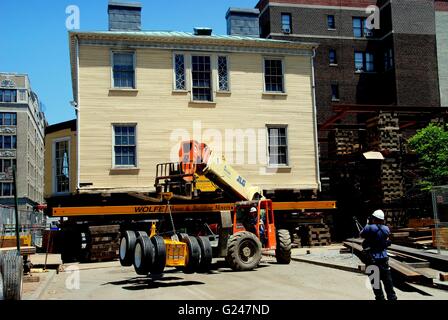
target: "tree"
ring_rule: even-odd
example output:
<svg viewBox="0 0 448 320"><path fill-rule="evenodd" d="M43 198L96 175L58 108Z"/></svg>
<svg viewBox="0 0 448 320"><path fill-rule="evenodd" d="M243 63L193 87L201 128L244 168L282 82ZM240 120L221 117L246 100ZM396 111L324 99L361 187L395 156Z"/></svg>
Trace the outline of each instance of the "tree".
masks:
<svg viewBox="0 0 448 320"><path fill-rule="evenodd" d="M425 128L420 130L412 137L408 141L410 148L414 150L418 157L420 165L423 171L424 175L420 182L423 190L429 191L434 186L443 185L448 184L448 132L446 127L434 124L430 124Z"/></svg>

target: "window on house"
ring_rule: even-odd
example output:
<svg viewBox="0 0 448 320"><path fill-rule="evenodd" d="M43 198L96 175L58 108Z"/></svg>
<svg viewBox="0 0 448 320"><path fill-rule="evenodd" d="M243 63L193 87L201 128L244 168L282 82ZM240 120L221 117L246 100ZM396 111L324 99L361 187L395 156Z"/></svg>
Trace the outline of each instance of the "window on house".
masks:
<svg viewBox="0 0 448 320"><path fill-rule="evenodd" d="M186 90L186 86L185 65L185 56L181 54L176 54L174 59L175 61L175 89L178 90Z"/></svg>
<svg viewBox="0 0 448 320"><path fill-rule="evenodd" d="M1 196L13 196L14 194L14 188L13 183L5 182L1 183L0 184L0 188Z"/></svg>
<svg viewBox="0 0 448 320"><path fill-rule="evenodd" d="M353 29L354 37L359 38L372 36L372 31L367 28L366 18L356 17L354 18L353 19Z"/></svg>
<svg viewBox="0 0 448 320"><path fill-rule="evenodd" d="M114 125L114 166L131 166L136 167L136 126L118 125Z"/></svg>
<svg viewBox="0 0 448 320"><path fill-rule="evenodd" d="M283 65L282 60L278 59L265 59L264 63L265 77L265 92L284 92L284 84L283 69Z"/></svg>
<svg viewBox="0 0 448 320"><path fill-rule="evenodd" d="M384 66L386 71L392 68L393 68L394 64L393 51L393 49L389 48L391 49L386 49L385 53L384 54Z"/></svg>
<svg viewBox="0 0 448 320"><path fill-rule="evenodd" d="M135 74L134 57L134 53L126 52L113 52L113 86L116 88L135 88Z"/></svg>
<svg viewBox="0 0 448 320"><path fill-rule="evenodd" d="M267 127L268 133L268 143L269 161L269 165L274 166L288 166L288 156L287 133L287 126L280 126L278 127Z"/></svg>
<svg viewBox="0 0 448 320"><path fill-rule="evenodd" d="M54 161L55 175L55 191L58 193L64 193L69 192L70 185L69 162L69 150L70 144L69 140L64 140L62 141L58 141L54 143L55 157Z"/></svg>
<svg viewBox="0 0 448 320"><path fill-rule="evenodd" d="M17 102L17 90L5 89L0 89L0 102Z"/></svg>
<svg viewBox="0 0 448 320"><path fill-rule="evenodd" d="M193 101L213 101L212 96L212 91L211 60L210 56L192 56L192 81Z"/></svg>
<svg viewBox="0 0 448 320"><path fill-rule="evenodd" d="M0 136L0 149L17 149L17 140L16 136L10 136L2 135L4 136Z"/></svg>
<svg viewBox="0 0 448 320"><path fill-rule="evenodd" d="M283 13L281 14L282 26L282 32L287 33L291 33L291 14L287 13Z"/></svg>
<svg viewBox="0 0 448 320"><path fill-rule="evenodd" d="M331 65L337 65L337 59L336 50L334 49L330 49L329 52L329 61Z"/></svg>
<svg viewBox="0 0 448 320"><path fill-rule="evenodd" d="M16 167L16 159L0 159L0 168L1 172L6 173L12 173L12 168L15 167Z"/></svg>
<svg viewBox="0 0 448 320"><path fill-rule="evenodd" d="M331 87L332 101L338 101L340 100L339 89L339 85L337 84L332 84Z"/></svg>
<svg viewBox="0 0 448 320"><path fill-rule="evenodd" d="M26 102L27 100L27 90L22 90L24 89L20 90L19 91L19 100L22 101Z"/></svg>
<svg viewBox="0 0 448 320"><path fill-rule="evenodd" d="M375 67L374 56L372 53L366 52L355 51L354 59L355 61L355 71L358 72L373 72L375 71Z"/></svg>
<svg viewBox="0 0 448 320"><path fill-rule="evenodd" d="M335 16L333 15L328 15L327 17L327 21L328 29L336 29L335 22Z"/></svg>
<svg viewBox="0 0 448 320"><path fill-rule="evenodd" d="M0 113L0 125L9 126L16 126L17 124L17 114L15 113Z"/></svg>
<svg viewBox="0 0 448 320"><path fill-rule="evenodd" d="M226 56L218 56L218 75L219 91L229 91L229 79L228 64L228 60Z"/></svg>

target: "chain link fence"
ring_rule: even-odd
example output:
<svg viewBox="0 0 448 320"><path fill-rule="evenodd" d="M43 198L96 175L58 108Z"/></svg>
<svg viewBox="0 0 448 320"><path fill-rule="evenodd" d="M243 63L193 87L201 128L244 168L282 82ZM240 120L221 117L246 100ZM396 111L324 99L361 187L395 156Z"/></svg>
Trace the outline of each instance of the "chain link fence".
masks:
<svg viewBox="0 0 448 320"><path fill-rule="evenodd" d="M31 236L31 246L42 247L42 240L43 232L46 226L46 218L42 212L29 210L19 210L19 230L20 236ZM15 212L14 208L1 206L0 209L0 238L9 237L15 237L16 233L15 227L16 225Z"/></svg>
<svg viewBox="0 0 448 320"><path fill-rule="evenodd" d="M439 253L447 253L448 247L448 186L441 186L439 187L434 187L432 191L433 210L434 212L435 228L434 241Z"/></svg>

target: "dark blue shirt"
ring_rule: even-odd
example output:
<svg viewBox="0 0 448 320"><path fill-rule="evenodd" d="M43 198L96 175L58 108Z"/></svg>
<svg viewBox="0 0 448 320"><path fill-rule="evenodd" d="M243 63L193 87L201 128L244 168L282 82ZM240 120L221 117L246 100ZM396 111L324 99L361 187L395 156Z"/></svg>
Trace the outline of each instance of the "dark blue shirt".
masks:
<svg viewBox="0 0 448 320"><path fill-rule="evenodd" d="M372 255L374 259L384 259L388 257L386 250L388 246L388 238L390 235L390 230L387 226L383 225L370 224L365 226L363 230L361 231L360 236L364 238L367 243L367 247L369 247Z"/></svg>

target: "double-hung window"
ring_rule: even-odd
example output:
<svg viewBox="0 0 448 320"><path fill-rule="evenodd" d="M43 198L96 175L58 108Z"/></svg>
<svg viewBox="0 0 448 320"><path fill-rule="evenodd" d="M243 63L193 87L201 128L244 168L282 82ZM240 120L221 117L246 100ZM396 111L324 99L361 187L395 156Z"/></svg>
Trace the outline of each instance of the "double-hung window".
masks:
<svg viewBox="0 0 448 320"><path fill-rule="evenodd" d="M334 30L335 28L336 30L335 20L335 16L333 15L328 15L327 18L327 23L328 29Z"/></svg>
<svg viewBox="0 0 448 320"><path fill-rule="evenodd" d="M283 61L280 59L264 59L265 85L265 91L268 92L280 93L284 92L284 84L283 65Z"/></svg>
<svg viewBox="0 0 448 320"><path fill-rule="evenodd" d="M339 86L338 84L331 84L331 95L332 101L340 101L340 97Z"/></svg>
<svg viewBox="0 0 448 320"><path fill-rule="evenodd" d="M113 62L113 88L128 88L132 89L135 88L135 67L134 63L135 57L135 52L112 52L113 58L112 57Z"/></svg>
<svg viewBox="0 0 448 320"><path fill-rule="evenodd" d="M354 37L359 38L367 37L371 35L371 29L370 31L367 27L366 18L356 17L354 17L353 20L353 29Z"/></svg>
<svg viewBox="0 0 448 320"><path fill-rule="evenodd" d="M114 125L114 167L137 167L136 156L136 125Z"/></svg>
<svg viewBox="0 0 448 320"><path fill-rule="evenodd" d="M287 132L287 126L267 126L268 134L268 146L269 166L288 166L288 155Z"/></svg>
<svg viewBox="0 0 448 320"><path fill-rule="evenodd" d="M374 57L373 53L367 52L355 51L354 57L355 63L355 71L358 72L374 72L375 70L375 64Z"/></svg>
<svg viewBox="0 0 448 320"><path fill-rule="evenodd" d="M69 192L70 184L70 160L69 155L70 141L67 139L54 142L54 184L55 182L54 188L56 193L65 193Z"/></svg>
<svg viewBox="0 0 448 320"><path fill-rule="evenodd" d="M213 101L212 86L212 77L211 56L196 56L192 55L192 95L194 101Z"/></svg>
<svg viewBox="0 0 448 320"><path fill-rule="evenodd" d="M337 59L336 50L334 49L330 49L329 52L329 61L330 65L337 65Z"/></svg>
<svg viewBox="0 0 448 320"><path fill-rule="evenodd" d="M282 28L282 32L285 33L291 33L291 23L292 17L291 19L291 14L287 13L282 13L281 16Z"/></svg>

